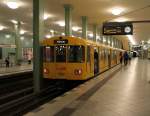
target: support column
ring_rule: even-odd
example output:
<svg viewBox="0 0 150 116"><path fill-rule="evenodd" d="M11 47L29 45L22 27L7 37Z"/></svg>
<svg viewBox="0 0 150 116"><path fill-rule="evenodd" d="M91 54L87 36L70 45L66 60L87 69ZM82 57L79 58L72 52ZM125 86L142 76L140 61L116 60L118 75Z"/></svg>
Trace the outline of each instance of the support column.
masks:
<svg viewBox="0 0 150 116"><path fill-rule="evenodd" d="M110 39L111 37L109 35L108 40L108 44L110 47Z"/></svg>
<svg viewBox="0 0 150 116"><path fill-rule="evenodd" d="M114 38L114 46L116 49L116 38Z"/></svg>
<svg viewBox="0 0 150 116"><path fill-rule="evenodd" d="M67 36L71 36L72 34L72 6L68 4L66 4L65 6L64 4L65 16L65 35Z"/></svg>
<svg viewBox="0 0 150 116"><path fill-rule="evenodd" d="M82 38L87 39L87 20L88 20L87 16L82 16Z"/></svg>
<svg viewBox="0 0 150 116"><path fill-rule="evenodd" d="M21 23L19 20L16 25L15 23L15 37L16 51L15 49L16 53L16 64L20 64L20 62L19 62L22 58L22 51L21 46L20 33Z"/></svg>
<svg viewBox="0 0 150 116"><path fill-rule="evenodd" d="M106 46L106 36L107 35L103 36L103 42Z"/></svg>
<svg viewBox="0 0 150 116"><path fill-rule="evenodd" d="M111 37L110 40L110 45L112 48L112 41L113 37Z"/></svg>
<svg viewBox="0 0 150 116"><path fill-rule="evenodd" d="M95 23L93 26L93 41L97 42L96 41L97 35L97 25Z"/></svg>
<svg viewBox="0 0 150 116"><path fill-rule="evenodd" d="M112 47L114 47L114 36L112 39Z"/></svg>
<svg viewBox="0 0 150 116"><path fill-rule="evenodd" d="M116 46L118 49L118 39L116 39Z"/></svg>
<svg viewBox="0 0 150 116"><path fill-rule="evenodd" d="M118 39L116 39L116 48L118 48Z"/></svg>
<svg viewBox="0 0 150 116"><path fill-rule="evenodd" d="M120 40L118 40L118 48L122 48L120 46Z"/></svg>
<svg viewBox="0 0 150 116"><path fill-rule="evenodd" d="M104 36L102 36L102 44L104 44Z"/></svg>
<svg viewBox="0 0 150 116"><path fill-rule="evenodd" d="M103 36L100 36L101 40L102 45L103 43Z"/></svg>
<svg viewBox="0 0 150 116"><path fill-rule="evenodd" d="M34 85L34 93L37 94L40 92L41 86L42 69L42 57L41 57L42 55L40 51L40 39L43 39L44 36L43 35L44 13L43 0L33 0L33 69Z"/></svg>
<svg viewBox="0 0 150 116"><path fill-rule="evenodd" d="M108 42L109 36L106 36L106 45L108 45Z"/></svg>

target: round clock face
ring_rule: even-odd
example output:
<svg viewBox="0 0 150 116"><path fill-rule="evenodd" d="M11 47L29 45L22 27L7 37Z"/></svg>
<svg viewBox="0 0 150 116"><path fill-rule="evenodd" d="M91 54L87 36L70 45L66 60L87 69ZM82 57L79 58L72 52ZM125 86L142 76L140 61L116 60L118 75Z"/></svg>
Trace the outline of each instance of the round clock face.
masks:
<svg viewBox="0 0 150 116"><path fill-rule="evenodd" d="M127 26L127 28L126 26L124 30L126 33L130 33L131 31L131 27Z"/></svg>

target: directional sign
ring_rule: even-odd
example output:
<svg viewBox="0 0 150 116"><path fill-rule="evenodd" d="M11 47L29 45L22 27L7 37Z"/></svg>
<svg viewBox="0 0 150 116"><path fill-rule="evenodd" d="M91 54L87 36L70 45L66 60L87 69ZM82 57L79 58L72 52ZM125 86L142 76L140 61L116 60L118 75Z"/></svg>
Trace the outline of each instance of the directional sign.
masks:
<svg viewBox="0 0 150 116"><path fill-rule="evenodd" d="M108 23L103 23L103 34L106 35L132 35L133 33L133 27L132 23L128 22L106 22Z"/></svg>

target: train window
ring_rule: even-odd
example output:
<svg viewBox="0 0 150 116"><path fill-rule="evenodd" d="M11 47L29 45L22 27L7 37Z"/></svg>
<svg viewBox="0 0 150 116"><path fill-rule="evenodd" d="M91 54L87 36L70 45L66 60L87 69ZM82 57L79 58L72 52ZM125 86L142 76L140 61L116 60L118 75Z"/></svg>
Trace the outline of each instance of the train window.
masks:
<svg viewBox="0 0 150 116"><path fill-rule="evenodd" d="M45 48L44 46L43 53L43 58L44 56L43 60L47 62L54 62L54 46L46 46Z"/></svg>
<svg viewBox="0 0 150 116"><path fill-rule="evenodd" d="M90 46L87 46L87 62L90 62Z"/></svg>
<svg viewBox="0 0 150 116"><path fill-rule="evenodd" d="M56 62L66 62L66 46L64 45L59 45L55 47L56 53Z"/></svg>
<svg viewBox="0 0 150 116"><path fill-rule="evenodd" d="M68 52L67 50L68 56L68 62L84 62L85 58L85 47L83 46L68 46Z"/></svg>

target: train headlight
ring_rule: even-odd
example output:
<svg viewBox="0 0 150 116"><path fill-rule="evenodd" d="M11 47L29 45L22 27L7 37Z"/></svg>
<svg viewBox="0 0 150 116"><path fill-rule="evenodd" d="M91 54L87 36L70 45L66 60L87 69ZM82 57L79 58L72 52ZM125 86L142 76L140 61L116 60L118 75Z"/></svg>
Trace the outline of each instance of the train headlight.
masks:
<svg viewBox="0 0 150 116"><path fill-rule="evenodd" d="M49 72L49 70L45 68L44 67L43 72L46 74L50 73Z"/></svg>
<svg viewBox="0 0 150 116"><path fill-rule="evenodd" d="M74 72L75 75L81 75L82 73L82 69L75 69Z"/></svg>

